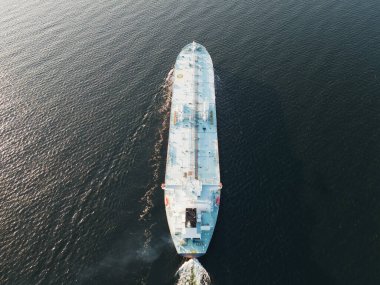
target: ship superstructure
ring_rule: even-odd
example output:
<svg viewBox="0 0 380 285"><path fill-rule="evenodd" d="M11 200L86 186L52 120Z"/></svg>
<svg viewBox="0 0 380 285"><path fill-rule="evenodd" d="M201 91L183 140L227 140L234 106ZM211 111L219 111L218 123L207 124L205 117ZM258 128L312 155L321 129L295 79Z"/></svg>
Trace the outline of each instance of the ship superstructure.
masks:
<svg viewBox="0 0 380 285"><path fill-rule="evenodd" d="M183 47L177 58L174 69L173 75L172 95L169 136L166 167L165 182L162 186L165 192L165 202L167 218L172 238L178 254L188 257L197 257L206 253L215 227L219 208L221 185L220 178L215 97L214 72L211 58L204 46L194 42Z"/></svg>

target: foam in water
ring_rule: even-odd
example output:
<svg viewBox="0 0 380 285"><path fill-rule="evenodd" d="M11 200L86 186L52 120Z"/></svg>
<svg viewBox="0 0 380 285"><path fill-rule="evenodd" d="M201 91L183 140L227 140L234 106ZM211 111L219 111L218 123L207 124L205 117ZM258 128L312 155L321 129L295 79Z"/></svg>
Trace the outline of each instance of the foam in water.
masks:
<svg viewBox="0 0 380 285"><path fill-rule="evenodd" d="M184 263L178 270L176 273L176 277L178 277L177 285L207 285L211 284L211 280L209 274L201 264L196 258L192 258Z"/></svg>
<svg viewBox="0 0 380 285"><path fill-rule="evenodd" d="M175 70L171 69L168 74L163 85L161 87L159 92L154 96L159 96L163 95L162 102L158 103L160 98L153 98L154 105L160 106L155 112L161 117L163 118L162 125L158 130L158 135L157 140L154 147L154 151L150 161L153 171L153 176L152 183L148 187L148 189L145 194L141 199L141 201L145 206L141 214L140 213L139 221L145 220L153 206L153 202L152 198L154 190L159 187L159 172L162 165L161 148L164 141L164 135L168 128L169 127L170 109L172 90L172 76L174 71ZM151 112L149 111L147 114Z"/></svg>

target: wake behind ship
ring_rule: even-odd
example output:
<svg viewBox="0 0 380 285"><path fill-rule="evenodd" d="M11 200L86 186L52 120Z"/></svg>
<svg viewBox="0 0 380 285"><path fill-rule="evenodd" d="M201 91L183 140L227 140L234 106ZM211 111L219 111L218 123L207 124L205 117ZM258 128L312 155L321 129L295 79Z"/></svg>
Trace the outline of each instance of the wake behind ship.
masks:
<svg viewBox="0 0 380 285"><path fill-rule="evenodd" d="M221 187L220 178L218 146L214 78L214 72L211 58L204 46L194 42L183 47L177 58L172 76L173 78L169 136L165 178L165 182L162 186L165 192L165 202L167 218L172 238L178 254L188 257L198 257L206 253L216 224L219 208Z"/></svg>

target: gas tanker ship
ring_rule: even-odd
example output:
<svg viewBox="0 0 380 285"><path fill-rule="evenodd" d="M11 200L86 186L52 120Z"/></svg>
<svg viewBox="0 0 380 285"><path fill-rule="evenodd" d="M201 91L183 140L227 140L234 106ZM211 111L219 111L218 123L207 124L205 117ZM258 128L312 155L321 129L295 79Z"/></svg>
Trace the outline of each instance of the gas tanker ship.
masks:
<svg viewBox="0 0 380 285"><path fill-rule="evenodd" d="M167 219L172 239L178 254L191 258L198 257L206 253L215 228L219 209L221 189L218 146L216 109L215 100L214 72L212 60L205 47L194 42L185 46L178 55L172 74L172 96L170 116L169 138L168 142L165 181L162 185L165 194L164 197Z"/></svg>

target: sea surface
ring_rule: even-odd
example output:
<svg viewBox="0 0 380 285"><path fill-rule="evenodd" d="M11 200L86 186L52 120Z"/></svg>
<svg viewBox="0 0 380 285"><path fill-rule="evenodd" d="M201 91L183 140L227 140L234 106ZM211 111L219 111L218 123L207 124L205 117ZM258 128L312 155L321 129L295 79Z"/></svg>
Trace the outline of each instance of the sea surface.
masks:
<svg viewBox="0 0 380 285"><path fill-rule="evenodd" d="M369 285L380 284L380 0L296 0L208 1L78 0L74 1L0 0L0 284L175 284L175 273L185 260L177 255L170 239L160 185L164 177L170 97L163 86L167 75L182 47L194 40L204 45L212 56L216 73L217 113L222 181L224 185L217 227L208 253L199 260L211 277L213 284Z"/></svg>

